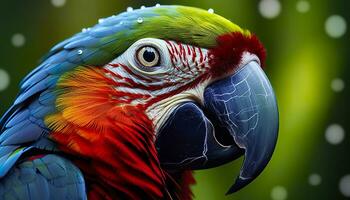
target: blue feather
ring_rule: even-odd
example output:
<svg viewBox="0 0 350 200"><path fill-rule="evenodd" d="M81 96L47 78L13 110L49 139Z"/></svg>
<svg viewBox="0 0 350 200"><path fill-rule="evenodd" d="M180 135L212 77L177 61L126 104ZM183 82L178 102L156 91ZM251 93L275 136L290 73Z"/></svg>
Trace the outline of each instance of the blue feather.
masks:
<svg viewBox="0 0 350 200"><path fill-rule="evenodd" d="M68 51L62 51L58 52L54 55L48 58L45 62L46 62L50 65L46 66L48 67L54 64L59 64L66 61L66 58Z"/></svg>
<svg viewBox="0 0 350 200"><path fill-rule="evenodd" d="M50 106L54 106L55 100L56 100L56 96L54 92L51 90L47 90L40 94L38 101L39 99L40 104L47 106L52 105Z"/></svg>
<svg viewBox="0 0 350 200"><path fill-rule="evenodd" d="M8 134L12 134L4 140L1 144L4 145L13 145L30 142L34 140L37 140L42 134L44 130L40 127L37 125L33 123L31 123L26 126L26 127L19 130L18 129L14 132L14 130L12 130L14 133L10 133ZM10 127L9 131L11 131L11 129Z"/></svg>
<svg viewBox="0 0 350 200"><path fill-rule="evenodd" d="M10 119L6 124L7 129L9 127L13 127L15 125L20 123L29 117L30 113L28 109L24 109L26 110L23 110L18 113L11 118L8 119Z"/></svg>
<svg viewBox="0 0 350 200"><path fill-rule="evenodd" d="M43 69L34 74L24 82L23 83L21 86L21 90L25 91L26 90L30 87L46 78L49 74L47 71L48 70Z"/></svg>
<svg viewBox="0 0 350 200"><path fill-rule="evenodd" d="M25 119L24 121L20 122L17 124L11 127L7 127L7 128L0 136L0 142L2 142L8 138L8 137L13 136L11 135L16 133L16 132L21 130L22 129L23 129L31 123L29 120L30 119Z"/></svg>
<svg viewBox="0 0 350 200"><path fill-rule="evenodd" d="M82 38L82 39L71 42L64 46L64 49L72 49L80 47L92 47L97 46L98 42L100 41L100 39L89 36L88 36L84 38Z"/></svg>
<svg viewBox="0 0 350 200"><path fill-rule="evenodd" d="M59 43L53 47L52 48L50 52L51 54L48 55L50 56L54 55L52 54L55 53L60 50L63 49L64 46L69 43L76 40L82 39L85 36L80 33L79 33L75 35L74 36L63 41Z"/></svg>
<svg viewBox="0 0 350 200"><path fill-rule="evenodd" d="M116 25L112 27L102 27L96 28L90 31L89 34L93 36L94 37L100 38L105 37L109 35L115 34L115 33L125 29L126 28L122 25Z"/></svg>
<svg viewBox="0 0 350 200"><path fill-rule="evenodd" d="M31 110L31 114L34 115L32 116L38 119L41 119L50 114L54 113L56 110L54 106L50 105L51 106L42 106L38 107L32 111Z"/></svg>
<svg viewBox="0 0 350 200"><path fill-rule="evenodd" d="M4 177L6 174L12 167L20 157L23 154L33 148L31 147L26 147L28 148L23 148L18 150L18 151L8 154L8 156L5 162L1 163L0 168L0 177Z"/></svg>
<svg viewBox="0 0 350 200"><path fill-rule="evenodd" d="M72 63L68 62L63 62L59 64L50 65L47 69L48 70L50 74L61 74L74 68L75 66L76 68L76 65ZM68 52L67 50L66 52Z"/></svg>
<svg viewBox="0 0 350 200"><path fill-rule="evenodd" d="M53 77L49 76L43 80L37 83L31 87L26 90L18 96L14 103L15 105L23 102L34 95L47 89L47 82Z"/></svg>
<svg viewBox="0 0 350 200"><path fill-rule="evenodd" d="M43 62L45 63L42 63L27 75L24 77L20 83L21 86L21 88L24 83L25 82L31 77L35 74L37 73L44 68L45 68L45 67L47 63Z"/></svg>
<svg viewBox="0 0 350 200"><path fill-rule="evenodd" d="M79 48L71 50L68 54L67 57L67 61L75 64L76 65L83 64L82 55L86 53L87 49L86 50L84 46L83 48Z"/></svg>
<svg viewBox="0 0 350 200"><path fill-rule="evenodd" d="M26 199L30 200L45 199L57 200L74 199L86 200L87 198L84 179L80 170L69 161L61 157L51 154L33 160L27 160L19 164L15 168L8 172L8 176L4 177L0 186L0 199Z"/></svg>
<svg viewBox="0 0 350 200"><path fill-rule="evenodd" d="M20 146L1 146L0 149L0 163L3 163L5 158L6 160L8 156L4 156L12 152Z"/></svg>

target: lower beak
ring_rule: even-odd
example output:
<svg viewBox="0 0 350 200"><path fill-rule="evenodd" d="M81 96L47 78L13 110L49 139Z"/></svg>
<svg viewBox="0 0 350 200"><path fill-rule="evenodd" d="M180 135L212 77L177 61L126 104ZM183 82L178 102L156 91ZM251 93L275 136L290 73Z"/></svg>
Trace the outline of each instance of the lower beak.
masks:
<svg viewBox="0 0 350 200"><path fill-rule="evenodd" d="M202 169L215 167L234 160L244 154L245 158L239 174L233 186L229 189L228 194L232 193L244 187L256 178L262 171L269 161L273 153L277 139L278 127L278 111L275 96L272 88L266 76L258 63L253 61L242 67L235 74L213 83L206 88L204 94L204 108L192 102L185 103L177 107L162 127L157 137L156 144L159 155L160 162L164 168L169 170Z"/></svg>

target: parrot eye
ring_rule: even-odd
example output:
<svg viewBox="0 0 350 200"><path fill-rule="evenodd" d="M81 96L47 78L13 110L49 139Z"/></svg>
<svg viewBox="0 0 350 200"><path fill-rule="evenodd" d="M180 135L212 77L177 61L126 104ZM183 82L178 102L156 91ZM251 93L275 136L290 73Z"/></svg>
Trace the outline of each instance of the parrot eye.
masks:
<svg viewBox="0 0 350 200"><path fill-rule="evenodd" d="M136 54L137 60L142 66L147 68L152 67L159 66L160 60L160 56L158 51L156 48L149 46L143 46L139 50L138 49Z"/></svg>

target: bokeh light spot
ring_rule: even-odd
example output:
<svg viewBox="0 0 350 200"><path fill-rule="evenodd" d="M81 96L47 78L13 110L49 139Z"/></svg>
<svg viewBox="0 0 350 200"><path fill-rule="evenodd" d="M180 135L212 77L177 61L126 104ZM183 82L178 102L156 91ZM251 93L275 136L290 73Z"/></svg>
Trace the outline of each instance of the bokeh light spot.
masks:
<svg viewBox="0 0 350 200"><path fill-rule="evenodd" d="M337 15L333 15L329 17L328 17L325 23L325 30L328 35L333 38L338 38L344 35L347 29L347 24L345 20L342 16Z"/></svg>
<svg viewBox="0 0 350 200"><path fill-rule="evenodd" d="M271 192L271 196L272 200L286 200L288 195L287 192L286 188L282 186L275 186L272 190Z"/></svg>
<svg viewBox="0 0 350 200"><path fill-rule="evenodd" d="M321 184L322 180L321 176L319 174L313 173L315 174L311 174L308 179L309 184L313 186L316 186Z"/></svg>
<svg viewBox="0 0 350 200"><path fill-rule="evenodd" d="M332 90L336 92L340 92L344 89L345 85L344 81L343 80L339 78L336 78L332 80L331 85Z"/></svg>
<svg viewBox="0 0 350 200"><path fill-rule="evenodd" d="M328 126L325 132L325 137L328 142L333 145L335 145L339 144L343 141L345 136L345 132L343 128L338 124L333 124L329 126Z"/></svg>
<svg viewBox="0 0 350 200"><path fill-rule="evenodd" d="M12 45L16 47L22 47L25 43L25 38L23 34L17 33L13 35L11 39Z"/></svg>
<svg viewBox="0 0 350 200"><path fill-rule="evenodd" d="M309 2L304 0L301 0L297 2L296 7L297 11L301 13L305 13L309 11L310 9L310 4Z"/></svg>
<svg viewBox="0 0 350 200"><path fill-rule="evenodd" d="M281 10L281 5L279 1L277 0L261 0L259 4L259 11L262 16L269 19L272 19L276 17L280 14Z"/></svg>
<svg viewBox="0 0 350 200"><path fill-rule="evenodd" d="M55 7L62 7L66 4L66 0L51 0L52 5Z"/></svg>
<svg viewBox="0 0 350 200"><path fill-rule="evenodd" d="M339 185L339 189L342 194L346 197L350 197L350 174L348 174L341 178Z"/></svg>
<svg viewBox="0 0 350 200"><path fill-rule="evenodd" d="M6 90L9 85L10 81L10 77L8 73L5 70L1 69L0 70L0 92Z"/></svg>

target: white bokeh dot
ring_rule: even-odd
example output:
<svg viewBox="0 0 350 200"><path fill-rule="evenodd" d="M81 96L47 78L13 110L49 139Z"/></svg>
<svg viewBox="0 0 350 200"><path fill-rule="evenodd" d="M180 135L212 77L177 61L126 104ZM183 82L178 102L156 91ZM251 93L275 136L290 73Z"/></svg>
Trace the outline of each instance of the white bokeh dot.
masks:
<svg viewBox="0 0 350 200"><path fill-rule="evenodd" d="M343 141L345 136L345 132L343 128L338 124L332 124L328 126L325 132L325 137L328 143L335 145L339 144Z"/></svg>
<svg viewBox="0 0 350 200"><path fill-rule="evenodd" d="M313 186L317 186L321 184L322 180L321 176L318 174L314 173L310 175L308 179L309 184Z"/></svg>
<svg viewBox="0 0 350 200"><path fill-rule="evenodd" d="M310 9L310 3L308 1L304 0L301 0L297 2L296 7L297 11L301 13L305 13L309 11Z"/></svg>
<svg viewBox="0 0 350 200"><path fill-rule="evenodd" d="M347 28L347 24L345 20L342 16L337 15L333 15L329 17L328 17L325 23L325 30L328 35L333 38L338 38L342 36L346 33Z"/></svg>
<svg viewBox="0 0 350 200"><path fill-rule="evenodd" d="M62 7L66 4L66 0L51 0L52 5L55 7Z"/></svg>
<svg viewBox="0 0 350 200"><path fill-rule="evenodd" d="M332 80L331 83L331 89L336 92L340 92L343 91L343 90L345 86L345 84L343 80L339 78L336 78Z"/></svg>
<svg viewBox="0 0 350 200"><path fill-rule="evenodd" d="M339 189L342 194L346 197L350 197L350 174L347 175L343 176L345 177L342 177L339 183Z"/></svg>
<svg viewBox="0 0 350 200"><path fill-rule="evenodd" d="M269 19L272 19L276 17L280 14L281 10L281 5L279 1L277 0L261 0L259 4L259 11L262 16Z"/></svg>
<svg viewBox="0 0 350 200"><path fill-rule="evenodd" d="M12 45L16 47L20 47L24 46L25 42L25 38L23 34L19 33L17 33L13 35L11 39Z"/></svg>
<svg viewBox="0 0 350 200"><path fill-rule="evenodd" d="M271 192L271 196L272 200L286 200L288 195L286 188L282 186L277 186L273 187L273 188Z"/></svg>
<svg viewBox="0 0 350 200"><path fill-rule="evenodd" d="M0 92L6 90L10 83L10 77L9 75L5 70L1 69L0 70Z"/></svg>

